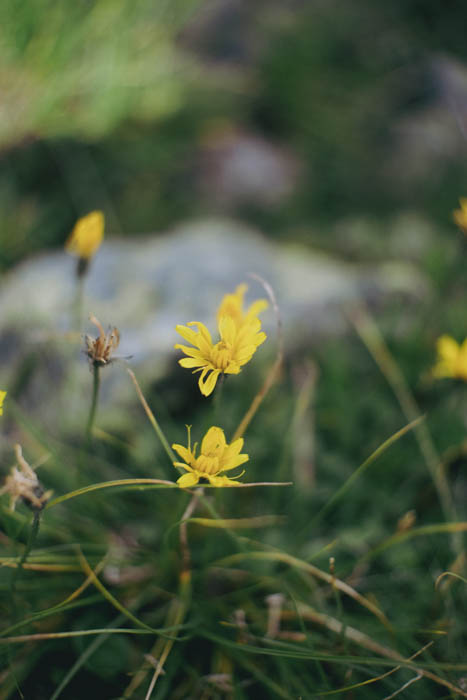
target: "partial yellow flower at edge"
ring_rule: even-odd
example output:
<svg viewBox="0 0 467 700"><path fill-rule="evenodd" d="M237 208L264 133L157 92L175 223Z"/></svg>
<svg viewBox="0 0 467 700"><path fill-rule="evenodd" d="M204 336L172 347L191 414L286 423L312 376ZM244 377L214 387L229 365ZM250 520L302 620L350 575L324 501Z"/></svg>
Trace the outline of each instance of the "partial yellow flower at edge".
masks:
<svg viewBox="0 0 467 700"><path fill-rule="evenodd" d="M177 332L194 347L177 344L174 347L183 351L188 357L179 360L179 364L183 367L193 369L193 373L200 372L199 387L202 394L208 397L212 392L221 373L230 374L237 374L241 371L241 367L249 361L258 348L266 339L266 334L261 331L261 323L258 318L254 318L248 323L238 327L230 316L223 316L220 320L218 326L221 340L214 344L208 329L201 322L190 322L187 326L196 326L196 330L180 325L176 325Z"/></svg>
<svg viewBox="0 0 467 700"><path fill-rule="evenodd" d="M238 326L251 321L258 316L258 314L265 310L269 305L266 299L259 299L252 303L246 311L243 310L244 296L249 287L245 284L241 284L236 288L235 292L224 296L219 307L217 314L218 323L223 316L230 316Z"/></svg>
<svg viewBox="0 0 467 700"><path fill-rule="evenodd" d="M68 239L65 244L65 251L82 259L88 260L96 253L102 242L104 235L104 215L102 211L93 211L88 214L77 221Z"/></svg>
<svg viewBox="0 0 467 700"><path fill-rule="evenodd" d="M5 391L0 391L0 415L4 414L3 413L3 406L4 400L7 394L7 392Z"/></svg>
<svg viewBox="0 0 467 700"><path fill-rule="evenodd" d="M207 479L213 486L221 487L226 486L238 486L237 482L226 476L219 476L223 472L232 470L249 460L249 456L245 454L240 454L244 441L242 437L227 445L223 430L213 425L206 433L201 444L200 454L196 457L197 443L191 449L190 429L188 428L188 447L177 444L172 444L172 449L177 452L184 462L174 462L174 466L184 468L187 473L182 475L177 481L178 485L183 488L188 488L197 484L201 478ZM234 478L241 477L243 473Z"/></svg>
<svg viewBox="0 0 467 700"><path fill-rule="evenodd" d="M453 211L453 219L456 224L461 228L464 233L467 233L467 197L460 197L459 201L461 208Z"/></svg>
<svg viewBox="0 0 467 700"><path fill-rule="evenodd" d="M467 340L466 338L460 346L451 336L443 335L437 340L437 349L438 357L437 362L433 368L432 373L435 378L458 378L467 381Z"/></svg>

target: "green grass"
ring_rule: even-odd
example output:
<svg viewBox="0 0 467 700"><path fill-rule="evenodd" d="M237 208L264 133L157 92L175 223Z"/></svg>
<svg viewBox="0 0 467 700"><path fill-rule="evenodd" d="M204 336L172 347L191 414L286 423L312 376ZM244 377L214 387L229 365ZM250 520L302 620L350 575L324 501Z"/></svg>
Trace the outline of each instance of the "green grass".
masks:
<svg viewBox="0 0 467 700"><path fill-rule="evenodd" d="M467 187L463 153L438 153L420 177L401 182L405 163L393 168L394 127L436 103L437 93L427 68L435 55L465 63L465 12L438 8L439 3L396 2L383 8L369 2L325 3L288 14L279 3L251 3L245 18L258 47L244 42L243 25L228 22L206 42L190 34L189 22L208 2L128 3L109 0L81 3L6 0L2 5L0 54L4 117L0 124L0 271L40 251L61 247L78 216L94 208L104 208L110 236L163 230L186 218L231 213L198 187L200 152L219 126L255 133L299 156L302 168L292 197L272 207L250 204L237 207L233 215L281 240L311 244L340 257L369 264L406 257L414 220L430 227L415 260L431 291L420 302L388 301L378 310L376 328L369 317L350 313L347 334L339 338L316 338L313 347L295 348L245 435L246 481L293 481L293 486L205 490L188 522L182 523L191 495L156 482L178 478L136 395L124 427L103 430L98 406L91 442L84 439L88 415L81 415L82 431L70 434L66 420L52 427L27 403L28 389L45 369L32 347L24 363L8 376L4 415L0 418L2 479L13 465L13 444L19 441L30 464L46 459L37 472L43 487L55 491L33 539L33 515L22 502L10 512L6 495L0 498L0 699L146 698L152 682L152 699L372 698L460 698L466 675L465 469L467 460L465 383L431 378L436 338L443 333L465 338L465 242L451 221L451 210ZM192 375L178 367L142 389L170 444L184 441L186 423L198 437L216 420L230 438L264 379L274 355L273 336L260 356L225 384L219 406L199 395ZM191 575L186 574L180 535L186 527ZM278 625L269 607L281 596L282 616ZM226 45L246 53L224 64ZM130 382L123 366L113 366L122 383ZM64 346L57 342L56 363Z"/></svg>
<svg viewBox="0 0 467 700"><path fill-rule="evenodd" d="M73 698L90 691L101 698L145 697L156 668L146 655L163 662L164 673L158 676L150 697L248 698L346 696L352 686L361 698L387 697L415 678L404 691L407 697L454 697L452 688L467 670L463 656L465 634L462 613L467 591L465 580L450 575L435 581L445 571L463 574L462 533L466 526L444 512L419 439L433 440L448 460L445 473L452 509L462 513L463 474L463 432L461 415L446 414L442 407L460 389L447 382L426 387L417 399L426 417L405 428L409 421L390 386L355 332L350 329L343 352L343 340L326 341L312 356L291 359L247 431L245 448L250 456L243 481L293 480L293 487L206 490L186 526L191 562L191 577L184 574L179 532L190 496L179 489L137 480L174 480L177 476L135 396L135 407L128 419L127 434L104 440L98 430L87 448L83 436L75 436L79 450L60 437L50 441L37 419L32 420L8 397L2 422L12 425L30 463L50 453L38 473L45 488L54 488L54 496L42 513L39 534L21 569L9 568L23 556L32 516L22 504L12 514L2 499L2 620L3 698L23 696L40 699ZM259 386L266 368L255 360L248 370L226 383L218 410L219 422L230 435L247 407L242 397L253 378ZM194 379L180 367L172 377L145 391L150 404L174 405L171 398ZM193 435L201 435L212 419L212 402L200 396L183 421L193 423ZM319 380L304 387L293 381L305 361L319 364ZM282 595L282 617L272 637L266 634L271 622L268 595ZM407 338L392 345L393 357L411 358L413 347ZM183 440L183 427L170 420L164 426L170 442ZM115 478L121 484L95 489L91 485ZM400 530L403 515L415 511L405 530ZM304 440L309 452L296 450ZM129 381L122 367L120 381Z"/></svg>

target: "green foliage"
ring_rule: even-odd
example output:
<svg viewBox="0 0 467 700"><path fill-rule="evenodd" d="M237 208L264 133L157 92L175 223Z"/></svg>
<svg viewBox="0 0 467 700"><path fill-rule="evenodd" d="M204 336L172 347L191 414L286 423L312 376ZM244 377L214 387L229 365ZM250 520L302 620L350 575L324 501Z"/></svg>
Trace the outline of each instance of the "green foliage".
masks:
<svg viewBox="0 0 467 700"><path fill-rule="evenodd" d="M465 584L453 578L435 587L436 576L455 567L456 550L437 497L415 438L415 427L388 446L354 480L347 481L370 453L406 423L398 403L363 346L355 339L325 342L314 358L321 368L314 404L315 422L309 413L299 429L315 433L315 449L306 466L294 450L301 437L293 417L299 390L288 371L268 398L245 439L250 457L247 480L294 478L293 488L208 489L187 529L192 567L190 588L180 588L180 522L189 498L183 491L139 484L83 492L67 501L60 498L67 488L85 487L100 478L175 478L150 424L141 423L137 408L128 419L127 434L132 436L133 447L96 438L84 460L62 440L54 445L54 455L40 471L41 481L53 487L60 503L44 510L39 537L26 562L45 569L24 568L18 575L14 597L22 625L11 628L15 614L6 604L12 573L7 566L1 569L6 635L65 632L79 635L36 642L26 661L22 642L12 640L8 652L24 695L34 687L37 698L73 697L90 687L102 697L120 697L140 667L148 670L133 697L144 697L154 668L143 660L146 653L160 660L168 643L170 647L164 674L157 682L153 697L230 696L221 684L234 685L234 697L312 697L360 683L402 665L374 650L379 644L407 658L430 641L434 645L417 660L417 668L435 674L437 681L421 680L411 687L414 699L436 692L441 678L453 683L464 668L462 655L463 623L457 612L465 601ZM449 479L455 478L458 493L466 488L458 463L466 458L453 447L463 441L463 424L441 406L457 396L445 386L429 385L419 397L424 409L430 407L430 426L449 460ZM23 506L10 515L3 505L5 540L3 563L20 555L31 517ZM416 674L402 669L357 689L363 699L393 693ZM239 375L239 384L227 383L218 409L232 430L245 408ZM356 598L326 582L331 555L335 560L335 576L351 585L386 615L390 630ZM284 613L279 635L267 636L269 595L281 593ZM211 420L211 405L203 398L185 416L196 436ZM406 362L421 344L417 334L393 344L392 353ZM64 602L87 578L83 560L98 568L99 588L89 585L74 601ZM170 407L179 377L154 387L158 402ZM203 521L219 518L247 520L242 529L204 527ZM42 448L33 448L29 428L22 427L31 454L47 449L47 436L42 435ZM414 509L417 522L398 532L398 521ZM276 514L277 521L256 528L254 519ZM168 422L172 440L184 440L179 427ZM312 469L312 483L300 470ZM14 685L7 685L7 697L14 697ZM76 466L66 477L63 464ZM355 641L353 629L366 641Z"/></svg>

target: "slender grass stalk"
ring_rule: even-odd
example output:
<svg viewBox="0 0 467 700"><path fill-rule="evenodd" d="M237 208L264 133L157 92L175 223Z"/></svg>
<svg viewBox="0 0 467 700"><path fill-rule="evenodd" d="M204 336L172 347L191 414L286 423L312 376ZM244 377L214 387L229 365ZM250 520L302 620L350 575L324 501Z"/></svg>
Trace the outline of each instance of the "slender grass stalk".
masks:
<svg viewBox="0 0 467 700"><path fill-rule="evenodd" d="M154 661L155 671L151 680L145 699L149 699L160 674L163 673L163 667L172 648L175 638L167 639L164 644L163 638L159 637L150 650L149 654L145 654L146 660L142 667L134 674L131 681L122 694L122 699L127 700L132 697L135 692L144 681L151 668L149 664ZM171 601L166 618L166 625L174 626L176 630L183 621L187 608L187 603L182 586L181 586L181 599L176 598Z"/></svg>
<svg viewBox="0 0 467 700"><path fill-rule="evenodd" d="M98 398L100 386L100 368L97 363L93 363L93 388L91 406L86 428L86 442L89 447L92 437L92 431L95 419L96 412L97 408Z"/></svg>
<svg viewBox="0 0 467 700"><path fill-rule="evenodd" d="M378 327L364 307L359 307L350 313L350 318L358 334L389 384L393 391L407 420L413 422L419 417L421 412L409 387L399 367L390 352ZM457 520L457 515L447 478L444 472L441 459L437 451L430 433L425 422L420 422L414 429L419 448L434 484L443 513L447 520ZM454 533L451 540L453 551L460 552L462 548L462 540L458 533Z"/></svg>
<svg viewBox="0 0 467 700"><path fill-rule="evenodd" d="M171 638L166 641L160 657L157 661L156 668L152 678L146 695L144 700L150 700L153 691L156 683L159 677L163 672L163 668L173 646L175 639ZM184 598L180 600L176 598L172 603L171 609L169 610L170 622L174 625L180 625L185 617L187 604Z"/></svg>
<svg viewBox="0 0 467 700"><path fill-rule="evenodd" d="M263 279L256 275L250 275L261 283L265 290L270 300L275 315L276 321L277 349L276 357L274 362L270 369L262 386L253 399L247 411L238 426L232 438L232 442L243 436L247 428L276 379L279 373L283 360L284 353L283 346L282 322L278 305L272 287Z"/></svg>
<svg viewBox="0 0 467 700"><path fill-rule="evenodd" d="M55 639L65 639L69 638L90 636L103 633L142 635L151 635L154 633L150 630L127 628L115 628L111 629L99 627L101 628L82 630L75 630L60 632L50 632L21 635L0 639L0 645L16 643L22 643L36 641L45 641Z"/></svg>
<svg viewBox="0 0 467 700"><path fill-rule="evenodd" d="M124 615L138 627L147 631L158 633L158 630L147 625L138 618L116 598L112 595L102 583L87 561L79 545L76 548L80 562L84 571L89 578L91 578L93 584L108 602Z"/></svg>
<svg viewBox="0 0 467 700"><path fill-rule="evenodd" d="M63 691L78 671L97 650L103 643L109 639L109 632L98 635L86 649L81 654L77 660L68 671L63 679L50 698L50 700L56 700L59 698ZM122 613L109 623L108 628L112 628L113 625L119 626L125 620L125 616Z"/></svg>
<svg viewBox="0 0 467 700"><path fill-rule="evenodd" d="M28 557L37 539L40 525L40 510L35 510L31 526L25 548L16 568L13 569L10 581L10 597L12 604L13 621L15 624L18 620L18 610L16 598L16 585Z"/></svg>
<svg viewBox="0 0 467 700"><path fill-rule="evenodd" d="M395 670L405 667L412 668L416 672L440 685L444 686L457 695L463 697L467 697L467 693L463 691L460 687L456 686L425 668L420 669L416 666L409 663L430 647L433 642L430 642L408 658L404 658L399 652L391 648L386 647L375 641L369 636L350 626L346 626L344 631L342 622L328 615L318 612L308 605L301 603L299 608L301 616L305 619L311 620L316 623L339 635L344 634L351 641L384 657L402 663ZM341 689L320 693L323 695L333 695L346 690L346 687ZM293 616L296 613L289 611L284 611L282 616L286 619ZM380 676L367 682L374 682L385 676ZM356 684L348 688L360 686L364 684Z"/></svg>
<svg viewBox="0 0 467 700"><path fill-rule="evenodd" d="M181 579L189 580L190 576L191 562L191 556L188 543L187 530L187 522L193 514L200 500L204 493L204 489L201 488L196 490L188 504L181 518L180 531L180 545L182 564L181 575Z"/></svg>
<svg viewBox="0 0 467 700"><path fill-rule="evenodd" d="M351 598L371 612L384 626L387 630L392 631L391 625L385 614L379 607L366 597L360 594L352 587L342 580L328 573L309 563L279 550L270 552L268 551L255 551L241 552L222 558L216 562L216 566L228 566L244 559L262 561L273 561L285 563L292 567L306 572L313 577L337 588L343 593Z"/></svg>
<svg viewBox="0 0 467 700"><path fill-rule="evenodd" d="M30 553L34 545L38 535L40 523L40 510L35 510L27 542L25 548L16 568L13 571L10 584L10 589L12 597L14 597L17 580Z"/></svg>
<svg viewBox="0 0 467 700"><path fill-rule="evenodd" d="M366 469L374 463L380 455L384 453L391 445L411 430L415 430L416 428L426 417L420 416L409 423L391 436L386 440L357 468L337 491L333 494L329 500L317 513L306 526L308 528L315 525L336 503L340 499L344 496Z"/></svg>
<svg viewBox="0 0 467 700"><path fill-rule="evenodd" d="M147 402L144 396L134 373L131 369L127 367L127 371L134 385L139 398L148 418L156 433L171 463L178 461L156 419Z"/></svg>
<svg viewBox="0 0 467 700"><path fill-rule="evenodd" d="M160 479L142 478L132 479L115 480L93 484L80 488L57 497L46 504L45 508L47 509L68 500L98 490L119 487L129 488L134 487L139 488L144 485L159 488L179 488L175 482Z"/></svg>

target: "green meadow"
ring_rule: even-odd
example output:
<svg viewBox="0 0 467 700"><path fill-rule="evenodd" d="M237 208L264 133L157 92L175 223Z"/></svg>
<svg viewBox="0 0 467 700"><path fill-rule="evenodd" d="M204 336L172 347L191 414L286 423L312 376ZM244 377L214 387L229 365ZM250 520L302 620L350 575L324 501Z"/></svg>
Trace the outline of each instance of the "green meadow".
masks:
<svg viewBox="0 0 467 700"><path fill-rule="evenodd" d="M466 278L467 172L465 166L467 98L466 11L459 7L398 1L385 8L367 0L322 3L90 0L83 3L4 0L0 14L0 445L0 700L72 700L89 696L109 700L386 699L467 698L466 624L467 366ZM359 277L363 269L390 275L391 294L362 286L362 296L340 302L341 326L314 330L312 316L302 313L295 338L285 294L245 262L246 298L228 282L220 295L200 275L199 290L209 324L187 312L172 320L169 358L150 372L151 346L140 342L134 357L126 357L117 303L114 316L87 319L93 304L90 280L108 245L142 246L142 241L169 236L181 223L232 220L259 232L271 247L329 255ZM69 282L74 294L66 316L43 325L25 312L5 326L9 285L42 258L62 272L69 256L74 256ZM153 313L150 292L142 313ZM209 245L198 254L209 265ZM120 387L126 404L117 406Z"/></svg>

